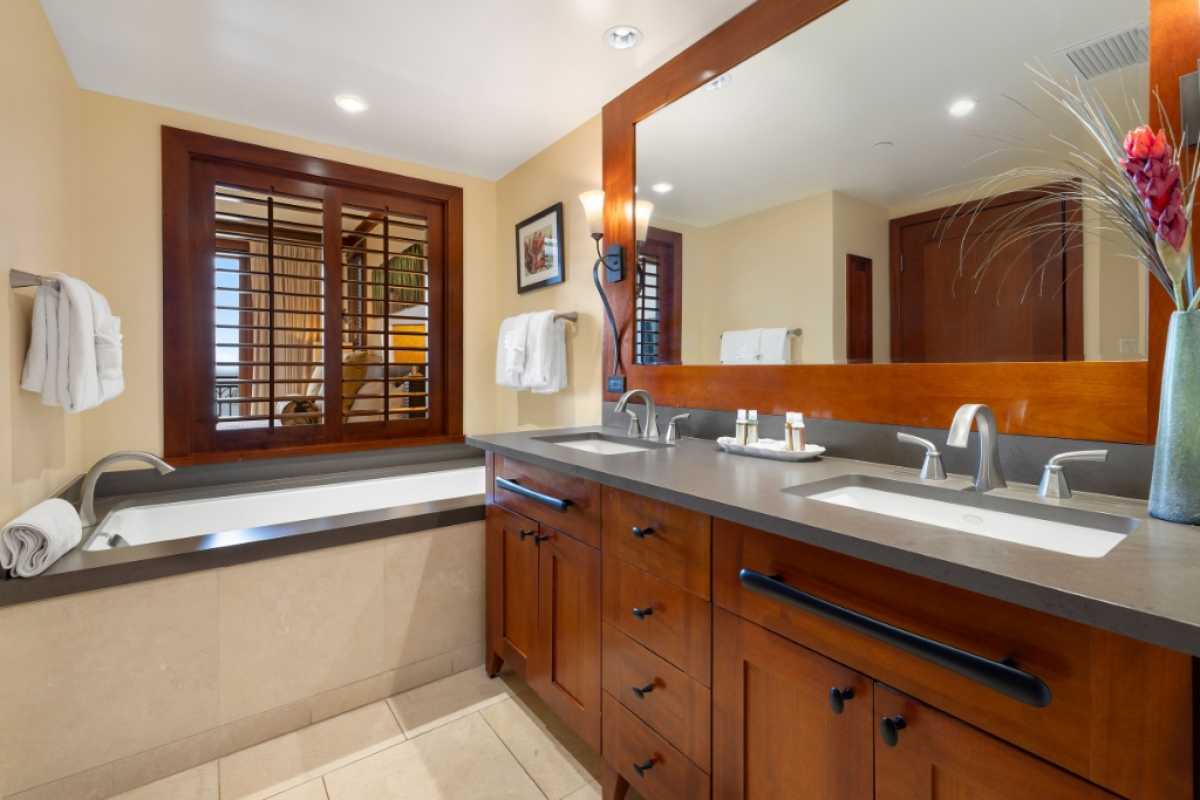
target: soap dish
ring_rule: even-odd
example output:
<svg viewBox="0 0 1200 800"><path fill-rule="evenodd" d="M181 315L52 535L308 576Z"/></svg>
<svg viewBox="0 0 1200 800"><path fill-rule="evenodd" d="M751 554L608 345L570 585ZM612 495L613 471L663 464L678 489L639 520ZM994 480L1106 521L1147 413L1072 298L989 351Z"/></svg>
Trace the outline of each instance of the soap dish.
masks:
<svg viewBox="0 0 1200 800"><path fill-rule="evenodd" d="M814 460L826 452L826 448L816 444L808 443L803 451L795 451L786 449L786 442L782 440L760 439L756 444L741 445L732 437L720 437L716 440L719 448L724 451L735 454L781 461L794 462Z"/></svg>

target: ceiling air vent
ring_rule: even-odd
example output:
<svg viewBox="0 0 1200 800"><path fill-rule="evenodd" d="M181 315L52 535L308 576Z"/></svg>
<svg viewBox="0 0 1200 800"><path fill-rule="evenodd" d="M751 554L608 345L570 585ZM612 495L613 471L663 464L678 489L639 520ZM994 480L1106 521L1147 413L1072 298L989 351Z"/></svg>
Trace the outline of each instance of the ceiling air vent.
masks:
<svg viewBox="0 0 1200 800"><path fill-rule="evenodd" d="M1123 68L1148 61L1148 27L1139 27L1101 38L1067 50L1065 56L1086 80Z"/></svg>

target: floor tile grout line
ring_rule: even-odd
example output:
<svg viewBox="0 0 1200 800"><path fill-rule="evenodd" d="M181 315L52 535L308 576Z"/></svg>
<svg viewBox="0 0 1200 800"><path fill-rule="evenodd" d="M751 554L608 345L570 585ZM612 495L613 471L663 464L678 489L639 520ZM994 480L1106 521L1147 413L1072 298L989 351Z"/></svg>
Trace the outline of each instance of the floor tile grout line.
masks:
<svg viewBox="0 0 1200 800"><path fill-rule="evenodd" d="M325 779L325 775L321 775L319 779L320 780L325 799L326 800L330 800L330 795L328 785Z"/></svg>
<svg viewBox="0 0 1200 800"><path fill-rule="evenodd" d="M504 739L480 711L474 712L479 715L484 724L493 734L517 764L527 776L542 796L549 800L561 800L558 798L550 798L546 791L545 791ZM501 704L497 703L492 705L498 706Z"/></svg>

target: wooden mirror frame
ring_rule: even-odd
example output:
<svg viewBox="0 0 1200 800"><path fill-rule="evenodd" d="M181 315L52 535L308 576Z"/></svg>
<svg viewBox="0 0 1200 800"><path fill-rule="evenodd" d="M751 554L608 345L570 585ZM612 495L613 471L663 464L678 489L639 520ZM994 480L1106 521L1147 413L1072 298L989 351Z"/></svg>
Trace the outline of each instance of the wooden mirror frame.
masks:
<svg viewBox="0 0 1200 800"><path fill-rule="evenodd" d="M866 364L751 366L691 365L635 365L632 358L634 282L627 264L627 279L606 288L622 333L622 357L628 386L648 389L660 405L726 410L747 407L771 414L800 410L812 417L933 428L946 427L961 402L983 402L993 407L1005 433L1132 443L1152 443L1155 437L1164 346L1172 302L1151 282L1147 361L918 364ZM636 171L635 124L848 0L758 0L603 107L603 177L606 244L621 244L629 261L635 251L632 209ZM1157 88L1168 116L1178 121L1178 76L1195 70L1200 52L1200 8L1195 0L1150 0L1150 85ZM613 372L612 333L605 333L604 375ZM615 400L618 395L605 392L605 400ZM1155 112L1150 123L1160 126Z"/></svg>

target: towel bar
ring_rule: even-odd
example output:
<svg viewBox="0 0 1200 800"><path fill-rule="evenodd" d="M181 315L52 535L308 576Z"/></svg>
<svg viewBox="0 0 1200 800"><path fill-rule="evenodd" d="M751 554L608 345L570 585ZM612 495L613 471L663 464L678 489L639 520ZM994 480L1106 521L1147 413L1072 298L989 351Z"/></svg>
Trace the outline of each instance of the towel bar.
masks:
<svg viewBox="0 0 1200 800"><path fill-rule="evenodd" d="M46 277L16 269L10 269L10 288L21 288L45 285L58 288L58 280Z"/></svg>
<svg viewBox="0 0 1200 800"><path fill-rule="evenodd" d="M562 313L554 314L554 320L563 320L571 322L577 322L578 318L578 312L566 312Z"/></svg>

